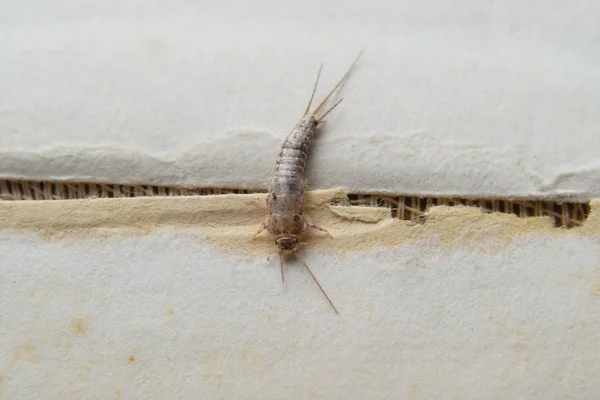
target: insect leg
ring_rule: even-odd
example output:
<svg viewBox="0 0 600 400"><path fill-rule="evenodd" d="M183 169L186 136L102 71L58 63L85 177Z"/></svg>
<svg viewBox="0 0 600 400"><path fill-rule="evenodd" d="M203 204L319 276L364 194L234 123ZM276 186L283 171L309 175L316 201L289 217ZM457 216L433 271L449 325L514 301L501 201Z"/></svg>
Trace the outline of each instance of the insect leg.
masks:
<svg viewBox="0 0 600 400"><path fill-rule="evenodd" d="M314 224L309 216L305 214L304 216L303 216L307 226L311 228L325 233L331 238L333 238L333 235L325 229L319 226Z"/></svg>
<svg viewBox="0 0 600 400"><path fill-rule="evenodd" d="M316 225L309 225L310 227L314 229L325 233L331 238L333 238L333 236L330 232L323 228Z"/></svg>
<svg viewBox="0 0 600 400"><path fill-rule="evenodd" d="M311 276L323 294L326 298L336 314L340 314L339 313L334 305L320 284L317 279L303 259L298 252L294 252L294 255L300 260Z"/></svg>
<svg viewBox="0 0 600 400"><path fill-rule="evenodd" d="M267 221L265 220L262 225L261 225L257 231L251 238L251 240L255 240L267 227Z"/></svg>

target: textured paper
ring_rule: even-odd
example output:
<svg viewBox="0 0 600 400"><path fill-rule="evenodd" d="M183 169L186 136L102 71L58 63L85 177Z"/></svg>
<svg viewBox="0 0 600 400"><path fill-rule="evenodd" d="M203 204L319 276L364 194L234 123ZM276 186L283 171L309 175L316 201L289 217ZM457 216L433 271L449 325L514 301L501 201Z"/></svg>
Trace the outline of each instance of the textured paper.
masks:
<svg viewBox="0 0 600 400"><path fill-rule="evenodd" d="M268 236L248 241L264 217L264 197L148 198L42 202L0 202L0 399L415 399L594 399L600 391L600 249L597 200L592 202L592 213L584 226L569 230L553 228L549 218L523 219L460 207L432 208L421 225L391 219L384 210L344 206L342 190L310 192L308 212L336 236L307 235L303 255L341 312L336 316L300 264L288 260L285 285L281 286L277 254ZM520 1L328 2L161 2L153 0L83 2L7 2L0 14L0 179L56 180L180 186L265 188L282 140L304 110L320 61L326 64L316 98L320 99L362 48L366 55L341 94L345 98L313 143L307 175L311 188L343 187L353 192L480 197L531 197L587 199L599 198L600 79L597 25L598 1L529 3Z"/></svg>
<svg viewBox="0 0 600 400"><path fill-rule="evenodd" d="M149 234L164 227L177 227L200 232L213 244L233 252L261 253L277 250L266 230L258 240L249 240L267 216L265 194L237 195L120 198L49 201L26 201L0 202L0 228L21 231L35 232L46 238L73 236L128 234ZM498 251L505 245L524 235L550 235L563 237L596 235L600 230L600 221L597 210L600 205L596 199L591 204L592 211L583 226L569 230L554 227L550 217L534 217L520 218L511 214L487 214L474 207L456 206L440 206L429 209L421 225L392 218L387 209L372 207L350 206L343 189L306 192L306 212L334 235L332 239L317 231L309 230L305 237L307 244L323 250L350 251L362 250L381 245L394 246L419 241L433 237L447 245L471 243L478 251Z"/></svg>
<svg viewBox="0 0 600 400"><path fill-rule="evenodd" d="M309 212L335 234L334 240L314 234L303 249L303 255L341 312L337 317L299 263L287 262L285 286L281 285L276 257L270 240L248 241L264 214L263 195L0 202L0 398L36 397L68 399L95 398L347 398L351 399L428 398L480 399L485 398L593 398L600 389L600 359L597 352L600 339L600 231L597 213L600 202L592 201L592 213L584 226L568 230L553 228L548 218L519 218L510 215L481 213L476 209L461 207L434 207L421 226L391 220L376 209L328 204L334 199L343 204L343 193L337 190L308 193Z"/></svg>
<svg viewBox="0 0 600 400"><path fill-rule="evenodd" d="M308 101L320 62L326 63L316 99L327 93L362 48L365 56L341 93L345 100L328 118L327 128L315 141L307 174L313 190L342 186L353 192L379 192L444 196L513 197L570 197L584 200L600 196L600 165L596 154L600 144L600 53L597 41L598 1L579 1L577 7L555 0L543 4L517 1L490 2L380 2L376 7L359 2L267 1L246 5L238 2L198 3L138 0L133 2L107 1L83 8L79 0L7 4L0 25L0 77L0 179L62 180L183 186L266 188L281 141L299 119Z"/></svg>

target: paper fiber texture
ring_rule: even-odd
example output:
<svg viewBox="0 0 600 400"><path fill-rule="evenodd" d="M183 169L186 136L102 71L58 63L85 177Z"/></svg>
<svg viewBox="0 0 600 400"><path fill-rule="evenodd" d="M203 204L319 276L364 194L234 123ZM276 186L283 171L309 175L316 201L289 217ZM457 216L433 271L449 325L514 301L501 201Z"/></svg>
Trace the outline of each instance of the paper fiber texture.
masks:
<svg viewBox="0 0 600 400"><path fill-rule="evenodd" d="M361 49L365 55L340 95L345 101L329 116L326 128L315 140L309 159L308 181L314 190L342 186L352 192L490 197L572 197L586 200L600 196L600 165L596 156L600 143L600 53L597 42L598 1L579 1L577 7L555 0L540 5L529 2L381 2L374 8L358 2L288 2L262 1L248 8L237 2L202 3L147 1L104 1L92 7L81 7L79 1L8 3L0 24L0 77L0 179L58 180L202 187L266 188L281 143L305 110L320 62L325 64L317 94L317 101L333 86Z"/></svg>
<svg viewBox="0 0 600 400"><path fill-rule="evenodd" d="M149 234L162 228L171 227L190 229L202 234L213 244L234 252L250 253L274 251L273 242L266 230L257 240L249 240L267 216L266 194L232 195L210 196L152 197L41 201L12 201L0 202L0 227L11 230L33 232L47 238L73 236L132 234ZM307 244L326 251L356 251L378 246L397 246L434 237L447 245L467 243L481 251L495 251L520 237L532 234L562 237L596 235L600 229L597 199L591 203L592 211L583 226L570 230L555 228L550 217L533 217L521 218L511 214L487 214L474 207L456 206L433 207L425 215L422 224L392 218L387 208L350 206L342 189L306 192L306 211L316 221L334 235L333 239L317 231L309 230L304 238Z"/></svg>
<svg viewBox="0 0 600 400"><path fill-rule="evenodd" d="M341 312L336 316L299 262L288 261L285 286L281 284L274 244L266 237L253 243L248 240L265 213L264 195L0 202L0 314L3 318L0 345L0 399L43 397L49 399L114 398L347 398L351 399L428 398L494 399L499 398L593 398L600 389L600 363L596 350L600 339L600 231L597 213L599 202L593 200L591 215L583 226L569 230L553 228L549 219L490 214L463 207L434 207L421 225L391 220L379 209L328 204L333 200L343 204L343 191L309 192L308 209L314 219L334 233L335 239L311 234L301 252Z"/></svg>

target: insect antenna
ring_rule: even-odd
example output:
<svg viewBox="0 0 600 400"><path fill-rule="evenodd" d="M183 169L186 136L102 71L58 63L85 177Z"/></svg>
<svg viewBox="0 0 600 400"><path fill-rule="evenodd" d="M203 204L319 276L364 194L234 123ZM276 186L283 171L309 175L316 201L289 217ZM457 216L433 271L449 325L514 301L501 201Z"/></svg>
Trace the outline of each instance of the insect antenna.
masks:
<svg viewBox="0 0 600 400"><path fill-rule="evenodd" d="M280 257L280 262L281 278L283 284L284 282L284 264L283 255L280 251L279 255Z"/></svg>
<svg viewBox="0 0 600 400"><path fill-rule="evenodd" d="M293 254L300 260L311 276L329 303L335 312L335 313L339 315L338 311L320 284L317 279L303 259L298 252L294 252Z"/></svg>
<svg viewBox="0 0 600 400"><path fill-rule="evenodd" d="M350 67L339 81L314 111L313 114L318 121L322 120L326 114L327 114L331 111L338 105L341 100L336 103L336 104L323 114L322 115L322 110L325 106L328 100L345 81L356 65L363 53L363 51L361 51Z"/></svg>

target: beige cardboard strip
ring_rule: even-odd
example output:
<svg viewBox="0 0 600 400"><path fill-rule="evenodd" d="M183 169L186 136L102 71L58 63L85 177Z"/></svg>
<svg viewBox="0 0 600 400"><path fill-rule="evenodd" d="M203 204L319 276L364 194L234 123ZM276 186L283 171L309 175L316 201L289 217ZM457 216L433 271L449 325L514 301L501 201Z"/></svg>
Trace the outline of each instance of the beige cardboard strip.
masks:
<svg viewBox="0 0 600 400"><path fill-rule="evenodd" d="M128 234L150 234L154 231L170 227L182 228L187 232L198 232L215 245L235 251L251 253L263 253L276 250L267 232L254 241L250 239L266 216L265 194L232 194L228 195L172 197L96 198L77 200L0 202L0 229L35 232L47 238L99 235ZM520 218L514 215L495 213L482 213L478 208L462 206L434 206L425 214L424 223L417 224L392 218L386 208L349 206L345 192L341 189L306 192L307 212L316 222L334 234L332 239L318 232L308 232L304 238L305 245L322 250L359 250L379 246L395 246L424 239L434 239L449 245L460 243L480 250L495 249L521 236L534 234L591 236L600 234L600 200L592 200L590 216L582 226L569 230L554 227L550 217L536 217Z"/></svg>

